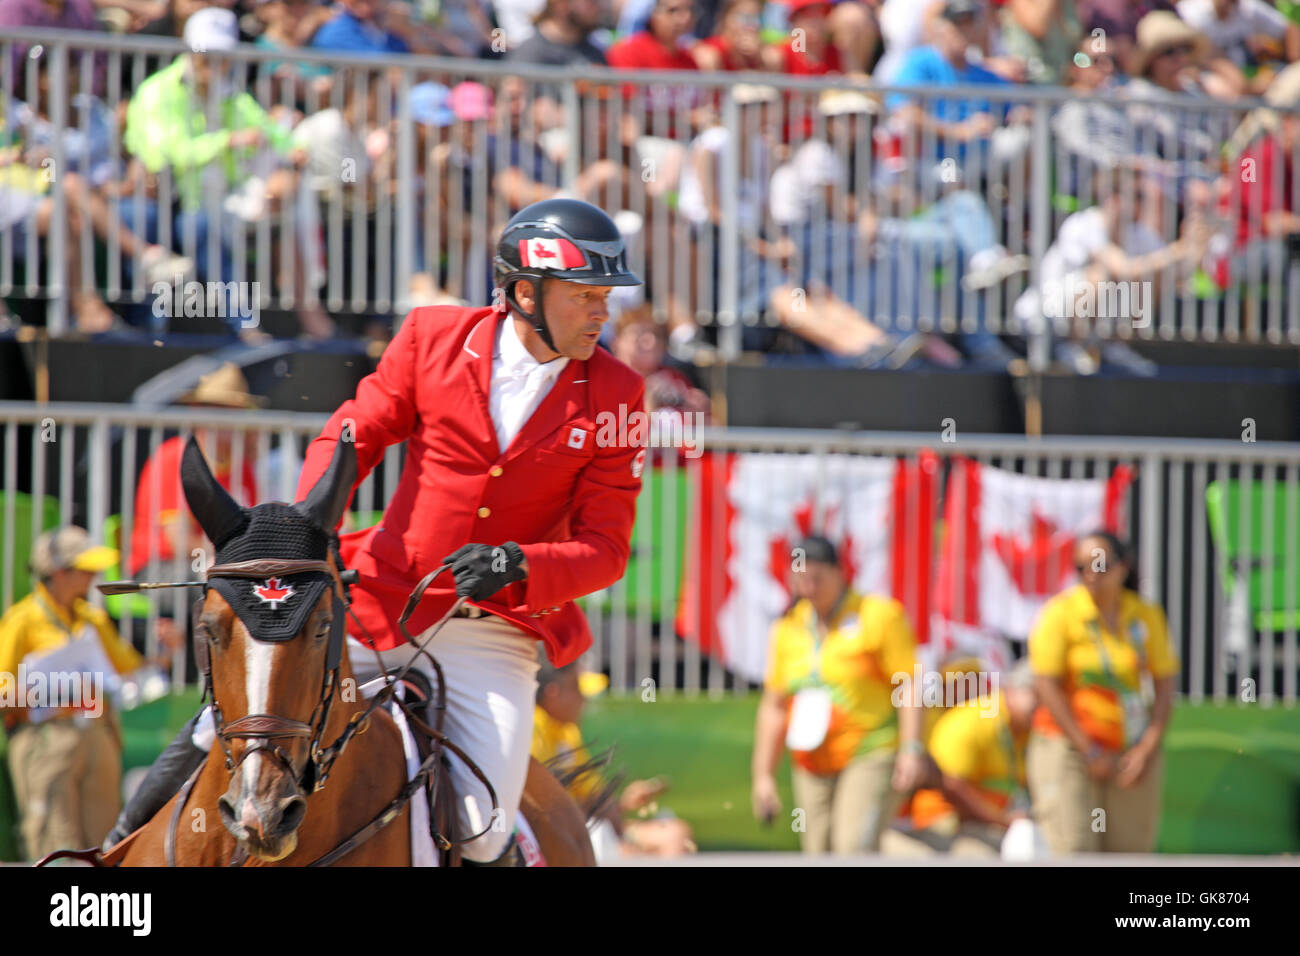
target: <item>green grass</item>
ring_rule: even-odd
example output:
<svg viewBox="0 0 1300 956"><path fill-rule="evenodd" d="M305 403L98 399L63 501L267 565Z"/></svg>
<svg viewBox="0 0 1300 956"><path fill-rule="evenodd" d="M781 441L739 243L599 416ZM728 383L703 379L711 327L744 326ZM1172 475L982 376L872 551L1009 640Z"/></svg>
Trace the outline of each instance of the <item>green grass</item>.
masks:
<svg viewBox="0 0 1300 956"><path fill-rule="evenodd" d="M1166 776L1159 850L1172 853L1300 853L1300 709L1248 705L1178 704L1166 742ZM589 702L583 723L587 743L594 749L616 744L615 766L631 779L663 775L672 787L659 803L691 823L701 850L797 850L797 836L780 820L768 830L753 821L749 804L749 767L757 696L706 699L658 698L654 703L633 698L598 698ZM197 708L197 691L161 699L123 715L126 767L148 766ZM0 773L0 858L14 859L6 840L12 817L6 818L4 774ZM792 806L787 759L778 775L785 812Z"/></svg>
<svg viewBox="0 0 1300 956"><path fill-rule="evenodd" d="M1183 704L1176 707L1166 740L1164 806L1158 850L1171 853L1300 853L1300 709ZM618 742L615 765L633 779L661 774L669 778L673 788L660 802L693 825L701 850L796 850L798 838L784 825L765 830L753 820L749 806L749 765L757 696L713 700L662 699L646 704L638 698L596 700L589 704L583 727L589 742L600 745ZM792 806L787 762L778 776L785 810Z"/></svg>

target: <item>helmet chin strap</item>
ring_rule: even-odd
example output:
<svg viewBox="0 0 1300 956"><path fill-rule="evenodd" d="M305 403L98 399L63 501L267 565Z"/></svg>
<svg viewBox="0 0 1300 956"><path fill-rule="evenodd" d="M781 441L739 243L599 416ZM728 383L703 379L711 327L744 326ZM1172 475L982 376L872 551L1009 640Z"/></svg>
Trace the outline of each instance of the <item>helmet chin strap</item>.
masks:
<svg viewBox="0 0 1300 956"><path fill-rule="evenodd" d="M544 316L542 286L544 278L540 276L526 276L534 285L535 311L531 314L527 312L519 305L514 293L514 288L519 279L514 280L505 294L506 301L514 311L531 324L544 343L550 350L559 354Z"/></svg>

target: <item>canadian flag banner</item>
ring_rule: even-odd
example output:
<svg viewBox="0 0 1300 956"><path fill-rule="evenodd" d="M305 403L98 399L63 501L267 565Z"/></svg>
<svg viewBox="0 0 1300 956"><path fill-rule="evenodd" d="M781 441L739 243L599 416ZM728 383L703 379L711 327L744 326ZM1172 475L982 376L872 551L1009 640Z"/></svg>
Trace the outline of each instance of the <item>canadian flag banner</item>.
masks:
<svg viewBox="0 0 1300 956"><path fill-rule="evenodd" d="M566 238L541 238L522 239L519 246L521 263L524 267L543 269L564 269L579 268L587 262L581 250Z"/></svg>
<svg viewBox="0 0 1300 956"><path fill-rule="evenodd" d="M938 457L928 451L911 461L840 454L823 456L768 453L705 453L700 463L694 522L699 535L687 549L676 628L682 638L695 641L738 676L759 683L764 676L770 627L789 607L788 579L796 557L791 553L801 537L817 533L834 542L851 581L859 592L892 595L904 603L922 641L928 628L932 530Z"/></svg>
<svg viewBox="0 0 1300 956"><path fill-rule="evenodd" d="M1028 476L993 468L965 458L954 459L946 490L945 531L936 575L932 632L939 659L957 651L973 653L997 669L1008 664L1002 638L1025 640L1042 605L1077 577L1073 563L1076 538L1101 527L1114 533L1125 526L1124 505L1134 472L1127 466L1117 466L1108 479L1066 480Z"/></svg>

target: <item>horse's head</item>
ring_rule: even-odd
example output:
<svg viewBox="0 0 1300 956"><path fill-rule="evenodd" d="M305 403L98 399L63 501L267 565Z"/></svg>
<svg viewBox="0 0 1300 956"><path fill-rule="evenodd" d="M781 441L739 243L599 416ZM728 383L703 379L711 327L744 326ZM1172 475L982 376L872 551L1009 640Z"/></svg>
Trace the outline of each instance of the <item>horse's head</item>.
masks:
<svg viewBox="0 0 1300 956"><path fill-rule="evenodd" d="M331 536L345 508L356 476L355 448L340 440L330 466L303 501L293 505L270 503L246 509L237 504L214 478L192 438L182 460L182 483L189 507L217 551L195 630L201 665L207 670L219 738L232 777L228 788L218 801L222 822L249 855L267 861L279 860L294 851L316 769L313 750L319 746L335 685L342 642L343 609L336 596L335 578L327 566Z"/></svg>

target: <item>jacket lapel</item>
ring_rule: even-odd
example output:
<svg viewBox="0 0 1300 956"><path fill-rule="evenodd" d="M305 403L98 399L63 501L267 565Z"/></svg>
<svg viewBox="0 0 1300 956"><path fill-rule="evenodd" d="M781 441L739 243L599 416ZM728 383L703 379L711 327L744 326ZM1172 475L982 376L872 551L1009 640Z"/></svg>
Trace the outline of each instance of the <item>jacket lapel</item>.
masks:
<svg viewBox="0 0 1300 956"><path fill-rule="evenodd" d="M495 427L491 416L489 400L494 346L497 328L502 318L501 313L489 312L472 327L462 346L458 361L461 367L461 372L475 398L475 404L480 414L480 427L492 450L492 459L501 457Z"/></svg>
<svg viewBox="0 0 1300 956"><path fill-rule="evenodd" d="M574 385L576 380L587 378L587 362L570 359L540 404L525 422L507 451L506 456L507 460L515 457L548 436L565 422L576 416L585 405L585 386L581 384Z"/></svg>

